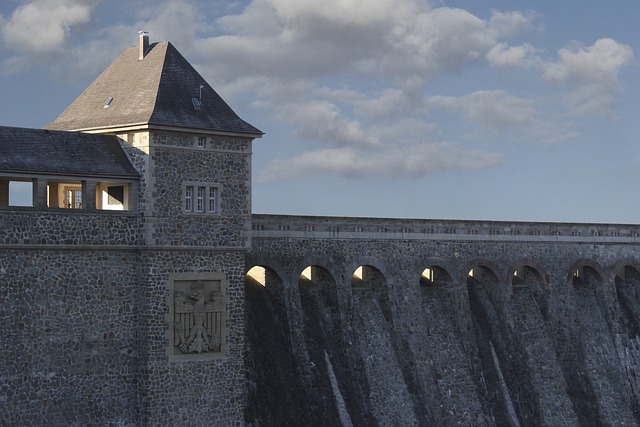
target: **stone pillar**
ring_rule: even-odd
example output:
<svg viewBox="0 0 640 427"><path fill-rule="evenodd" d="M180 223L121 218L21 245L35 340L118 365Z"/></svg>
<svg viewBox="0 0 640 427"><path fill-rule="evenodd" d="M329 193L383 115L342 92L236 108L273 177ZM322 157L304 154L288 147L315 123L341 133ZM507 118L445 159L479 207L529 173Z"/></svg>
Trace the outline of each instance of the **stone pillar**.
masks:
<svg viewBox="0 0 640 427"><path fill-rule="evenodd" d="M53 183L48 183L49 185L49 207L52 208L59 208L64 207L60 205L59 192L59 184L55 182L51 182Z"/></svg>
<svg viewBox="0 0 640 427"><path fill-rule="evenodd" d="M96 210L96 181L82 181L82 199L83 209L92 211Z"/></svg>
<svg viewBox="0 0 640 427"><path fill-rule="evenodd" d="M127 198L128 206L125 208L130 211L137 211L139 207L138 208L139 188L139 184L137 181L135 182L128 183L127 187L128 191Z"/></svg>
<svg viewBox="0 0 640 427"><path fill-rule="evenodd" d="M9 181L8 179L4 178L0 178L0 206L8 206Z"/></svg>
<svg viewBox="0 0 640 427"><path fill-rule="evenodd" d="M47 194L47 180L40 178L35 178L32 180L33 186L33 206L38 209L44 209L48 207Z"/></svg>

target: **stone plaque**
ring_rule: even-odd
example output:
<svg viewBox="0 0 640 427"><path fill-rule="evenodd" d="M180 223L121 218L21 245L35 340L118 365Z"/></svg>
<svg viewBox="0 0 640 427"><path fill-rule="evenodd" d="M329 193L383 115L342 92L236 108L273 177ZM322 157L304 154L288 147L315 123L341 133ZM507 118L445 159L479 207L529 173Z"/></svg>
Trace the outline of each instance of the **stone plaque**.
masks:
<svg viewBox="0 0 640 427"><path fill-rule="evenodd" d="M170 359L177 360L203 360L221 357L226 353L228 329L226 325L227 318L226 307L226 280L223 275L214 273L198 273L188 274L183 273L171 275L169 282L169 347L168 351Z"/></svg>

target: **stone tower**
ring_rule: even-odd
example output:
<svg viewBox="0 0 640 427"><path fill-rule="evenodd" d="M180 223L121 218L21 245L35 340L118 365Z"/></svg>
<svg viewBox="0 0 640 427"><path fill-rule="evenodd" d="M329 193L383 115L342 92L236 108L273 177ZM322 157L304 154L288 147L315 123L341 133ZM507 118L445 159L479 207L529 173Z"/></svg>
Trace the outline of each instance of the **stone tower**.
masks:
<svg viewBox="0 0 640 427"><path fill-rule="evenodd" d="M239 118L169 41L149 44L148 33L140 32L140 45L125 50L47 129L116 134L142 176L139 186L138 206L142 218L143 236L139 248L139 291L137 300L140 372L139 392L142 421L146 424L232 425L242 423L245 392L243 352L244 344L244 258L250 247L251 207L251 148L253 139L263 133Z"/></svg>

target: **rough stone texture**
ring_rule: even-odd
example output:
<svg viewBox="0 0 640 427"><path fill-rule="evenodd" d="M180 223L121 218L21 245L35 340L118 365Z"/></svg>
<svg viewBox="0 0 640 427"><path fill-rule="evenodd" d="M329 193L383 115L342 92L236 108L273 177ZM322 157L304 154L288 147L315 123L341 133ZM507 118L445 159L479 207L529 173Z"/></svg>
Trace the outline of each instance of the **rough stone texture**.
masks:
<svg viewBox="0 0 640 427"><path fill-rule="evenodd" d="M139 396L138 312L137 308L140 297L139 277L135 252L96 249L87 251L65 250L0 250L0 321L2 325L0 385L0 425L135 425L140 423Z"/></svg>
<svg viewBox="0 0 640 427"><path fill-rule="evenodd" d="M251 139L208 134L206 147L196 147L198 134L154 131L120 135L126 152L142 176L139 186L138 212L88 212L80 210L39 210L31 208L0 209L0 318L3 324L0 342L0 425L243 425L246 396L244 357L244 259L250 243ZM224 352L215 361L184 355L178 362L169 357L172 344L168 338L170 277L175 274L223 277L227 285L224 305L228 334ZM202 182L220 186L220 211L213 214L186 214L183 210L183 183Z"/></svg>
<svg viewBox="0 0 640 427"><path fill-rule="evenodd" d="M106 244L113 246L120 246L134 248L141 243L140 222L136 217L137 213L127 212L105 211L90 213L80 210L67 209L42 212L35 211L30 208L12 208L12 210L1 210L0 215L2 219L0 223L0 245L6 245L14 247L22 247L30 245L40 246L44 245L102 246Z"/></svg>
<svg viewBox="0 0 640 427"><path fill-rule="evenodd" d="M247 258L247 269L259 264L268 270L266 288L249 288L247 330L254 328L255 301L264 300L266 292L277 323L287 323L287 347L292 348L290 381L295 389L315 383L328 407L308 407L309 417L339 424L337 405L331 403L334 389L325 386L327 373L318 367L318 355L326 351L332 359L342 397L354 425L638 425L640 421L638 385L638 321L640 309L638 226L575 224L497 223L455 221L296 217L254 215L252 249ZM256 397L276 391L249 367L249 424L257 425L284 423L285 416L262 406ZM333 289L334 301L325 298L309 304L309 282L298 278L306 266L315 266L312 286ZM247 345L251 351L270 344L249 333ZM435 280L429 284L419 277L426 267L435 271ZM355 269L365 265L363 280L351 279ZM321 319L313 329L305 326L315 316ZM294 400L289 414L299 414ZM321 332L332 324L332 333Z"/></svg>
<svg viewBox="0 0 640 427"><path fill-rule="evenodd" d="M130 146L132 160L142 172L140 212L39 211L27 208L3 209L0 238L0 317L2 321L0 385L0 425L297 425L417 425L549 425L638 425L640 421L640 276L638 226L615 225L511 223L249 215L250 144L240 139L220 147L212 135L205 150L194 146L196 138L170 136L161 147ZM174 360L170 357L170 279L196 277L223 277L227 280L228 348L221 358ZM213 217L181 213L182 182L221 182L224 209ZM266 288L244 278L246 271L257 264L266 267ZM362 279L352 276L358 266L364 266ZM310 265L312 277L299 276ZM428 267L432 280L420 277Z"/></svg>

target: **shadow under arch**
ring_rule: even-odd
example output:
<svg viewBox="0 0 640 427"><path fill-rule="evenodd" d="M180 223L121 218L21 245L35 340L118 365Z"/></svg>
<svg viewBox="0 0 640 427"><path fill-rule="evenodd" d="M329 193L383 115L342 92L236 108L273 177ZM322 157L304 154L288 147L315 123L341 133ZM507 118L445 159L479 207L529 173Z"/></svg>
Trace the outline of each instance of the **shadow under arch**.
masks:
<svg viewBox="0 0 640 427"><path fill-rule="evenodd" d="M495 278L496 283L504 283L504 279L501 273L499 268L496 263L488 259L484 258L474 258L466 263L464 272L460 280L463 284L471 271L478 269L483 269L491 272Z"/></svg>
<svg viewBox="0 0 640 427"><path fill-rule="evenodd" d="M261 285L266 287L270 284L282 287L287 287L288 281L283 280L289 276L284 272L288 271L277 261L269 257L258 257L248 256L245 260L245 277L249 276L250 279L255 280L259 282L264 281ZM264 272L258 271L264 268ZM264 275L264 279L260 278Z"/></svg>
<svg viewBox="0 0 640 427"><path fill-rule="evenodd" d="M318 257L307 257L295 265L298 272L297 287L300 304L299 326L295 328L301 330L300 342L301 354L296 355L308 379L306 394L296 404L307 408L306 425L341 425L341 412L345 409L351 421L358 425L371 425L370 415L372 411L368 401L359 397L368 395L366 381L361 370L353 367L362 364L361 358L354 364L353 350L344 327L344 318L343 308L338 295L338 288L335 276L330 269L335 270L325 259ZM336 400L336 389L343 400L344 408L340 408Z"/></svg>
<svg viewBox="0 0 640 427"><path fill-rule="evenodd" d="M508 272L507 278L509 286L507 286L506 293L507 299L512 301L514 311L513 315L516 316L533 303L537 308L544 320L548 320L548 294L549 288L548 283L548 275L544 272L544 268L536 261L529 258L521 258L513 263ZM519 303L523 303L528 300L525 307L517 307Z"/></svg>
<svg viewBox="0 0 640 427"><path fill-rule="evenodd" d="M453 281L453 277L450 272L452 269L448 262L441 258L429 257L422 261L419 266L419 270L416 275L419 279L418 283L422 289L434 289L444 287L452 287L454 283Z"/></svg>
<svg viewBox="0 0 640 427"><path fill-rule="evenodd" d="M295 283L300 284L301 275L305 275L310 273L312 277L306 277L307 280L314 281L313 278L321 278L320 273L325 280L316 281L318 285L327 284L336 287L338 286L339 277L338 270L334 264L328 258L315 255L309 255L295 263L290 279L291 283ZM316 274L314 274L314 269L316 269ZM330 278L328 282L326 280Z"/></svg>
<svg viewBox="0 0 640 427"><path fill-rule="evenodd" d="M603 283L606 276L601 266L594 260L586 258L582 258L574 262L567 273L567 281L577 287L591 287Z"/></svg>
<svg viewBox="0 0 640 427"><path fill-rule="evenodd" d="M385 290L386 292L393 282L393 278L388 272L386 263L376 257L366 256L356 258L354 261L347 264L345 268L345 283L351 283L351 289L358 288L369 288L378 291Z"/></svg>
<svg viewBox="0 0 640 427"><path fill-rule="evenodd" d="M464 276L462 276L460 282L467 284L467 291L473 288L477 291L481 291L487 294L491 302L497 310L502 307L506 298L506 291L503 285L505 282L497 265L491 260L484 258L476 258L469 261L466 265L464 272Z"/></svg>
<svg viewBox="0 0 640 427"><path fill-rule="evenodd" d="M386 263L374 257L365 256L357 258L346 266L346 274L351 274L351 295L349 315L349 328L357 354L353 365L364 367L362 384L370 405L375 405L372 414L384 412L387 420L409 420L408 413L423 421L424 425L434 425L433 417L425 407L424 402L427 398L418 381L410 347L402 335L397 333L394 326L395 321L392 307L400 309L401 305L391 299L396 298L393 279ZM411 402L411 406L394 404L389 398L390 395L404 396L404 402ZM354 425L377 425L381 423L377 416L369 415L374 419L367 423L354 423Z"/></svg>
<svg viewBox="0 0 640 427"><path fill-rule="evenodd" d="M621 332L627 336L629 340L619 340L625 351L625 356L633 361L624 365L629 366L638 366L640 362L640 265L634 258L626 258L617 262L612 271L617 303L620 313L618 317L618 325ZM631 392L634 397L633 409L636 419L640 419L640 383L637 376L636 370L627 368L624 372L627 378L628 383L632 385Z"/></svg>
<svg viewBox="0 0 640 427"><path fill-rule="evenodd" d="M612 271L613 281L615 287L617 304L620 310L619 323L620 328L624 331L631 340L635 339L640 336L640 264L634 259L625 259L617 262Z"/></svg>
<svg viewBox="0 0 640 427"><path fill-rule="evenodd" d="M508 326L508 319L506 305L508 290L496 264L484 258L477 258L467 263L467 273L466 281L473 328L479 359L481 376L475 378L478 389L485 390L483 403L493 415L497 425L541 425L540 414L531 376L526 361L519 357L513 357L514 354L522 354L522 347Z"/></svg>
<svg viewBox="0 0 640 427"><path fill-rule="evenodd" d="M510 268L508 272L507 279L510 285L514 286L514 279L523 279L517 274L523 269L528 269L535 277L535 278L541 282L543 286L547 287L548 285L549 279L548 275L545 271L544 267L538 262L532 259L528 258L522 258L515 261Z"/></svg>
<svg viewBox="0 0 640 427"><path fill-rule="evenodd" d="M600 405L594 405L598 395L597 390L606 390L614 395L621 390L613 388L609 378L620 374L621 365L606 358L602 358L594 352L594 341L610 348L615 348L611 335L612 317L607 294L610 290L604 284L605 275L601 266L592 259L582 258L575 261L567 272L566 286L571 300L570 306L572 314L555 343L556 351L564 373L565 381L569 390L574 390L569 395L580 425L603 425L603 419L606 415Z"/></svg>
<svg viewBox="0 0 640 427"><path fill-rule="evenodd" d="M275 271L273 260L247 259L244 290L245 294L245 372L247 383L251 384L247 393L247 405L245 409L245 419L249 424L262 425L290 425L305 416L305 409L295 405L286 408L282 408L282 402L296 402L302 396L306 389L296 361L293 356L294 352L292 343L288 304L285 296L286 290L280 274Z"/></svg>

